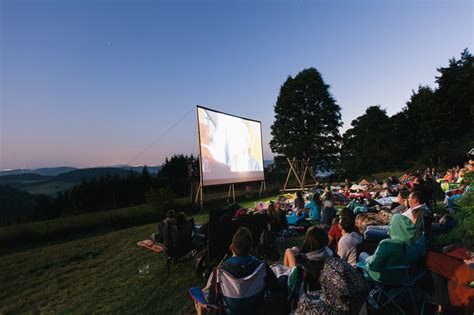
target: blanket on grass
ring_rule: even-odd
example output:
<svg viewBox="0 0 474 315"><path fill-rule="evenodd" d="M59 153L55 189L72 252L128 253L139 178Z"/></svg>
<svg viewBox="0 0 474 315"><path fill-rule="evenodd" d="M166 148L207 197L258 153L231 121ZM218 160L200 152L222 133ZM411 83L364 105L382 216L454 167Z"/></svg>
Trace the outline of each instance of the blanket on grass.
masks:
<svg viewBox="0 0 474 315"><path fill-rule="evenodd" d="M164 251L164 245L155 243L153 240L147 239L137 243L137 246L142 247L148 249L157 253Z"/></svg>

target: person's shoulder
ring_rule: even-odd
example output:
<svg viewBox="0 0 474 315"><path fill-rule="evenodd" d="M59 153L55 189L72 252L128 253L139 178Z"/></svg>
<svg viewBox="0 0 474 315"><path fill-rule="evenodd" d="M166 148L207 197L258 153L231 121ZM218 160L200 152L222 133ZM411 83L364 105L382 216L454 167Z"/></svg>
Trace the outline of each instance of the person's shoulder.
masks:
<svg viewBox="0 0 474 315"><path fill-rule="evenodd" d="M351 238L357 242L359 242L359 243L363 241L361 240L363 240L361 235L356 232L352 232L351 234Z"/></svg>
<svg viewBox="0 0 474 315"><path fill-rule="evenodd" d="M350 234L346 234L342 236L339 241L339 246L338 244L339 248L341 245L344 246L351 242L351 238Z"/></svg>

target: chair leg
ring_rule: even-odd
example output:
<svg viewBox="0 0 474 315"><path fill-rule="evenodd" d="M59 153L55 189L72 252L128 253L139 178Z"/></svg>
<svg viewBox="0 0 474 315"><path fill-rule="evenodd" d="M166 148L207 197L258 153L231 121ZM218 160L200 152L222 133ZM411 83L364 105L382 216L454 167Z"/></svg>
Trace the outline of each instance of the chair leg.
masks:
<svg viewBox="0 0 474 315"><path fill-rule="evenodd" d="M414 309L414 313L412 314L417 314L417 309L415 300L412 289L410 288L408 289L412 303Z"/></svg>
<svg viewBox="0 0 474 315"><path fill-rule="evenodd" d="M387 291L382 288L381 289L381 293L388 299L379 307L382 308L390 303L391 303L399 310L401 314L406 315L406 313L401 307L395 300L404 290L403 289L399 289L394 295L390 295L389 291Z"/></svg>

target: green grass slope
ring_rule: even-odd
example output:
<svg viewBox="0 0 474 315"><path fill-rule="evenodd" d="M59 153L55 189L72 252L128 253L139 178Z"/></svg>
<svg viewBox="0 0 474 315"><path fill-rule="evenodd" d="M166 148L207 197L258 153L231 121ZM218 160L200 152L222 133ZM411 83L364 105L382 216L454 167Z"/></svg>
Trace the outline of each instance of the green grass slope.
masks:
<svg viewBox="0 0 474 315"><path fill-rule="evenodd" d="M192 310L192 302L187 297L186 289L193 285L202 285L194 275L193 269L185 265L176 265L169 276L165 270L164 255L154 253L136 246L136 242L146 238L154 231L155 224L121 230L104 235L39 248L33 250L0 256L0 314L31 312L52 313L153 313L168 314ZM139 270L144 268L149 265L148 274L140 275Z"/></svg>
<svg viewBox="0 0 474 315"><path fill-rule="evenodd" d="M196 276L192 267L182 264L174 265L170 275L166 273L164 256L136 246L138 241L148 238L150 234L156 232L156 223L119 230L103 235L97 235L3 255L0 258L0 314L19 313L141 313L176 314L193 312L193 304L187 293L188 288L194 286L203 286L204 282ZM147 205L134 208L117 209L117 216L122 212L148 212ZM204 212L193 216L196 222L203 223L207 221L209 215ZM87 216L83 224L97 220L102 220L103 213L96 218ZM252 207L256 200L240 203L245 207ZM54 225L68 224L64 220L56 222L52 221L48 223ZM144 270L148 265L148 272L140 275L140 270ZM262 201L276 198L263 198Z"/></svg>

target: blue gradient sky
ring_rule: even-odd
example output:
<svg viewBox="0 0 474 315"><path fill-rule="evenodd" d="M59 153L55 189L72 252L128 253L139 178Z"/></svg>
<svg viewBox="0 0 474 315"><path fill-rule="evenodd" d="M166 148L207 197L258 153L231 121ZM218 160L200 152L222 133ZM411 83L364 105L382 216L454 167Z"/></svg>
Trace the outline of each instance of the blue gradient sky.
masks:
<svg viewBox="0 0 474 315"><path fill-rule="evenodd" d="M275 102L281 85L288 75L295 75L304 68L316 67L331 87L331 92L341 107L345 128L370 105L381 104L391 115L399 111L419 84L434 85L435 68L447 65L450 57L457 56L466 47L472 51L473 37L473 1L162 1L95 1L85 0L43 1L1 0L1 55L0 168L24 168L67 165L79 167L128 163L182 116L191 111L183 121L132 164L161 164L166 156L176 153L197 153L194 105L198 104L262 121L265 159L273 157L268 146Z"/></svg>

